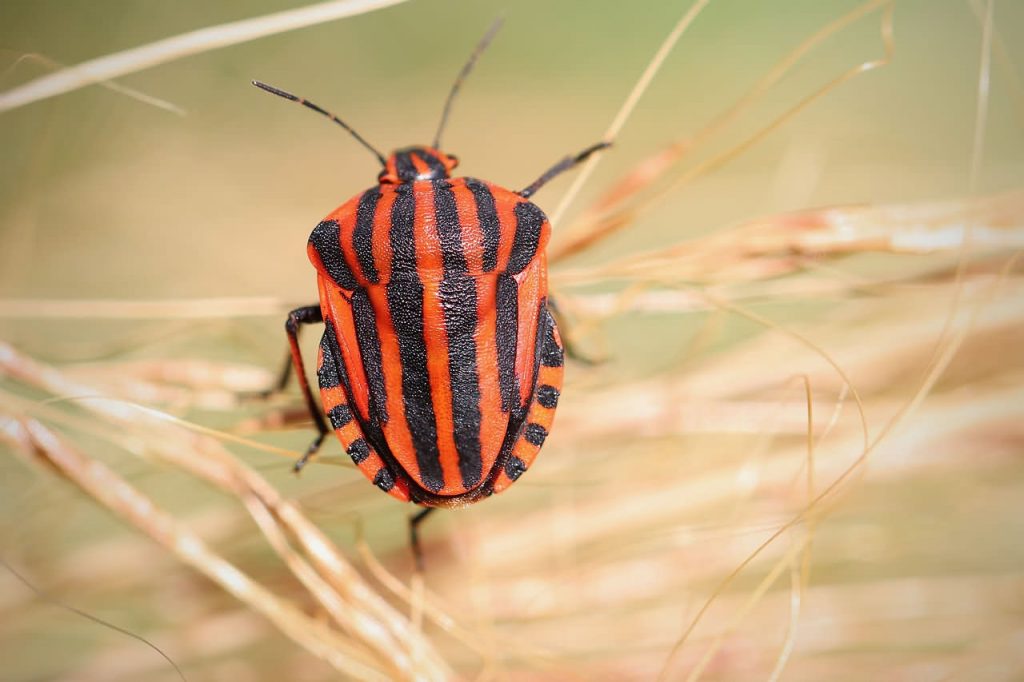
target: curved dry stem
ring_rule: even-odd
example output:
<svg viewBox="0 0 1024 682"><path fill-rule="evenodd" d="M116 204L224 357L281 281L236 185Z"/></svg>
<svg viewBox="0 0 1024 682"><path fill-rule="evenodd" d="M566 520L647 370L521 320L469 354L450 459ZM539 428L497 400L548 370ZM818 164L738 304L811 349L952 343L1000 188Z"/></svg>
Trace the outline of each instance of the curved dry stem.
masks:
<svg viewBox="0 0 1024 682"><path fill-rule="evenodd" d="M365 680L384 680L389 679L367 654L282 600L210 549L200 537L157 506L148 498L103 464L87 457L64 442L39 422L30 419L22 420L0 415L0 436L30 461L39 461L51 467L98 502L157 542L183 562L204 575L268 620L299 645L330 664L341 673Z"/></svg>
<svg viewBox="0 0 1024 682"><path fill-rule="evenodd" d="M807 210L756 219L707 236L625 256L600 265L556 271L552 279L561 287L619 280L645 282L657 279L669 282L711 282L722 297L732 296L773 298L812 294L828 295L850 290L877 290L885 281L850 280L844 273L831 271L828 280L785 280L783 276L811 268L826 272L822 256L838 257L862 253L883 253L923 255L962 251L969 242L972 250L993 253L1024 248L1024 191L1014 190L990 196L937 202L867 206L845 206ZM688 297L684 306L666 306L665 310L701 309L695 297ZM757 282L757 288L733 292L723 287L736 287L747 282ZM652 292L650 310L659 309L652 300L669 294ZM601 300L601 296L589 296L593 300Z"/></svg>
<svg viewBox="0 0 1024 682"><path fill-rule="evenodd" d="M893 7L891 0L884 4L880 30L884 51L882 57L862 63L846 71L827 83L821 88L801 100L794 106L750 137L722 153L702 162L679 177L665 189L665 194L674 191L688 183L724 165L754 146L777 129L784 125L816 101L853 78L886 65L890 63L895 50L892 19Z"/></svg>
<svg viewBox="0 0 1024 682"><path fill-rule="evenodd" d="M2 557L0 557L0 564L40 600L49 603L58 608L66 610L84 619L121 634L140 642L161 656L173 669L182 682L189 682L176 662L162 649L146 638L104 619L65 603L37 586ZM11 434L12 438L24 447L31 447L25 434ZM0 425L0 431L5 429Z"/></svg>
<svg viewBox="0 0 1024 682"><path fill-rule="evenodd" d="M794 647L802 597L809 579L811 545L814 534L814 517L812 504L814 496L814 462L813 401L809 378L805 375L801 375L805 396L807 418L806 435L807 459L807 490L806 503L807 515L805 536L802 541L792 544L789 549L775 564L769 573L759 584L737 611L730 623L713 638L704 654L687 676L687 680L697 680L720 650L727 637L737 630L743 621L762 599L786 568L790 569L791 583L790 616L783 645L770 679L778 679Z"/></svg>
<svg viewBox="0 0 1024 682"><path fill-rule="evenodd" d="M492 652L480 644L472 633L460 625L454 618L438 605L442 600L421 586L422 592L418 596L413 589L407 586L385 567L377 558L363 537L361 531L357 535L356 548L371 575L382 585L398 598L411 606L418 600L417 608L438 627L478 654L488 663L493 663L494 659Z"/></svg>
<svg viewBox="0 0 1024 682"><path fill-rule="evenodd" d="M186 116L188 112L181 107L170 102L142 92L111 80L102 80L95 84L141 102L180 116ZM67 68L68 66L37 53L20 54L3 75L4 76L14 71L23 62L32 61L40 64L50 71Z"/></svg>
<svg viewBox="0 0 1024 682"><path fill-rule="evenodd" d="M396 655L396 651L412 650L412 639L423 639L406 618L391 607L372 589L341 555L332 542L291 503L283 499L278 491L259 475L239 462L215 440L183 429L175 423L132 405L110 400L89 400L81 404L102 418L131 431L143 430L146 452L189 473L246 503L252 513L251 499L255 498L272 516L282 532L295 540L319 575L353 614L348 623L354 637L389 666L395 666L409 677L416 675L431 679L446 679L451 673L426 639L416 644L422 655L414 672L409 658ZM25 383L58 395L96 393L87 386L66 378L61 372L25 357L6 344L0 343L0 372ZM259 517L257 524L277 551L284 548ZM323 584L311 580L309 572L297 576L319 590ZM281 559L294 570L297 565L284 553Z"/></svg>
<svg viewBox="0 0 1024 682"><path fill-rule="evenodd" d="M580 227L569 230L567 235L549 247L549 257L553 262L573 254L606 237L629 224L642 212L658 204L664 196L710 172L723 166L756 145L773 132L787 123L817 100L856 76L887 65L891 60L894 50L892 27L893 0L873 1L866 4L873 10L882 5L881 34L884 52L882 57L862 63L844 72L801 100L795 105L743 141L716 155L699 163L663 187L623 208L609 212L602 211L595 215L584 216L580 222ZM858 18L864 14L863 6L852 13ZM667 170L668 165L662 160L659 173ZM845 17L838 21L840 28L848 23ZM645 176L651 175L646 169L641 168L639 172ZM678 148L689 150L689 144Z"/></svg>
<svg viewBox="0 0 1024 682"><path fill-rule="evenodd" d="M81 88L185 57L279 33L315 25L395 5L405 0L333 0L304 7L204 28L91 60L33 80L25 84L0 93L0 112L6 111Z"/></svg>
<svg viewBox="0 0 1024 682"><path fill-rule="evenodd" d="M301 452L271 445L223 431L203 426L194 422L180 418L162 411L130 401L98 395L89 395L85 396L69 396L49 399L38 403L30 403L25 406L28 413L38 412L40 407L53 404L95 401L112 402L134 409L152 418L179 426L195 433L212 437L222 442L228 442L244 446L250 449L275 455L295 461L301 456ZM105 434L101 429L89 426L95 423L79 420L76 426L96 435ZM53 412L49 416L69 422L74 422L73 418L65 414Z"/></svg>
<svg viewBox="0 0 1024 682"><path fill-rule="evenodd" d="M796 634L799 622L804 591L806 587L801 570L802 562L795 562L790 567L791 594L790 599L790 617L787 623L784 642L768 680L772 682L776 682L780 679L783 672L792 655L796 641ZM809 549L805 548L803 556L809 555Z"/></svg>
<svg viewBox="0 0 1024 682"><path fill-rule="evenodd" d="M691 148L712 136L735 120L775 86L792 69L805 57L828 38L879 8L892 5L893 0L870 0L827 24L807 38L775 64L752 88L723 113L693 136L689 143Z"/></svg>
<svg viewBox="0 0 1024 682"><path fill-rule="evenodd" d="M804 594L809 584L813 541L816 528L816 515L809 511L806 523L806 536L799 562L794 562L791 566L791 582L790 615L783 645L769 678L769 682L777 682L791 657L795 646ZM815 495L815 446L813 408L813 394L810 379L807 375L801 375L807 406L807 436L806 440L807 456L807 467L805 507L810 511ZM825 431L831 427L831 420ZM849 390L844 384L843 391ZM843 403L839 400L837 407Z"/></svg>
<svg viewBox="0 0 1024 682"><path fill-rule="evenodd" d="M763 578L747 597L737 612L724 629L713 637L707 650L687 676L687 682L692 682L698 679L728 636L737 629L753 609L757 605L783 572L790 566L795 563L803 550L803 543L794 543L774 565L767 575ZM670 671L670 667L666 664L657 680L665 680Z"/></svg>
<svg viewBox="0 0 1024 682"><path fill-rule="evenodd" d="M862 452L846 469L812 500L807 507L776 530L740 563L716 588L698 611L680 638L672 647L662 668L663 675L669 671L675 658L690 635L714 601L750 563L787 531L808 518L808 514L828 501L835 504L835 495L847 480L864 468L870 455L893 429L905 420L922 402L950 362L983 308L997 295L1002 278L991 289L988 297L984 297L972 311L970 318L954 339L945 345L937 361L919 385L912 396L883 427ZM1008 261L1004 274L1009 270L1017 259L1017 254ZM817 510L818 515L826 514L826 510Z"/></svg>
<svg viewBox="0 0 1024 682"><path fill-rule="evenodd" d="M974 129L973 133L971 161L969 168L969 190L972 195L976 192L981 170L981 164L984 152L984 143L990 98L990 87L992 46L994 27L994 0L987 0L982 25L981 55L979 68Z"/></svg>
<svg viewBox="0 0 1024 682"><path fill-rule="evenodd" d="M995 54L1000 61L1000 65L1005 71L1009 86L1009 94L1016 108L1018 125L1024 124L1024 87L1021 82L1021 77L1010 55L1005 42L997 29L993 27L991 38ZM982 0L966 0L976 18L982 25L983 32L986 30L984 26L990 5Z"/></svg>
<svg viewBox="0 0 1024 682"><path fill-rule="evenodd" d="M806 39L781 59L748 91L724 112L716 117L691 137L676 142L638 163L598 199L577 222L579 232L587 231L585 226L649 186L694 149L730 124L767 94L792 69L815 48L831 36L891 0L871 0L823 27ZM561 247L557 254L565 254L568 247ZM570 225L569 232L574 230Z"/></svg>
<svg viewBox="0 0 1024 682"><path fill-rule="evenodd" d="M972 142L971 164L967 183L973 196L980 174L990 92L989 85L993 23L993 0L987 0L987 7L982 27L981 53ZM931 377L942 364L946 352L959 346L963 339L958 342L949 339L951 332L965 289L965 276L975 229L974 222L966 222L963 237L959 245L957 262L955 272L955 286L949 307L931 357L926 367L925 382ZM1010 264L1008 264L1005 273L1009 272Z"/></svg>
<svg viewBox="0 0 1024 682"><path fill-rule="evenodd" d="M668 56L682 35L689 27L710 0L696 0L683 15L660 46L629 94L602 138L603 141L612 142L617 136ZM594 153L585 163L583 167L578 173L569 189L551 216L551 223L559 224L565 213L580 190L593 172L603 155Z"/></svg>
<svg viewBox="0 0 1024 682"><path fill-rule="evenodd" d="M866 451L869 443L870 435L868 423L863 402L854 384L846 372L828 352L802 334L782 326L767 318L752 311L737 305L718 300L713 296L708 296L709 300L716 306L750 320L768 329L778 331L795 340L809 349L828 363L843 382L844 387L849 391L857 408L863 439L863 445Z"/></svg>
<svg viewBox="0 0 1024 682"><path fill-rule="evenodd" d="M175 320L226 319L244 317L257 317L284 314L292 307L279 299L268 297L225 297L221 298L145 300L109 299L77 300L27 299L10 299L0 300L0 318L45 319L124 319L128 320L147 319Z"/></svg>
<svg viewBox="0 0 1024 682"><path fill-rule="evenodd" d="M242 497L243 502L269 543L286 564L289 569L310 592L335 622L345 630L352 633L358 633L360 629L359 620L362 616L342 600L340 596L313 568L304 558L294 551L271 509L267 508L257 496L249 494ZM394 656L388 663L388 676L409 679L415 678L415 669L409 659L396 652Z"/></svg>
<svg viewBox="0 0 1024 682"><path fill-rule="evenodd" d="M806 521L820 502L855 470L865 465L872 446L868 424L862 400L853 383L839 364L823 349L799 333L785 328L762 316L735 305L722 302L709 297L717 306L735 313L768 328L780 331L801 343L823 358L843 380L845 388L849 390L857 406L862 431L863 447L861 455L821 494L813 498L799 514L781 527L746 557L711 593L667 656L659 677L663 680L672 667L673 660L704 615L717 598L750 563L787 530L801 521ZM765 592L788 562L780 561L754 594ZM713 652L725 635L720 634L693 671L698 674L707 665ZM813 431L809 430L808 438L813 440ZM751 608L755 602L750 601L747 608ZM809 535L805 542L811 541ZM692 674L690 679L696 679Z"/></svg>

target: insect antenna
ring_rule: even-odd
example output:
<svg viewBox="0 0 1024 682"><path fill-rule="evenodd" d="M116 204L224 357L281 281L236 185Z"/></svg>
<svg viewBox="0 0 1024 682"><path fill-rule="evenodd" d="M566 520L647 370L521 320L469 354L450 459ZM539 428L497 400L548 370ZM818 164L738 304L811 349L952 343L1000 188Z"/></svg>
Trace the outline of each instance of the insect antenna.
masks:
<svg viewBox="0 0 1024 682"><path fill-rule="evenodd" d="M269 85L259 81L253 80L251 84L265 91L291 101L296 102L308 108L325 116L342 127L352 135L359 143L376 156L382 166L386 166L386 157L370 144L352 128L334 114L307 100L291 93Z"/></svg>
<svg viewBox="0 0 1024 682"><path fill-rule="evenodd" d="M504 22L504 18L499 16L490 27L481 39L454 81L444 105L440 122L432 146L439 150L440 140L447 123L453 102L462 84L473 68L478 59L491 42Z"/></svg>

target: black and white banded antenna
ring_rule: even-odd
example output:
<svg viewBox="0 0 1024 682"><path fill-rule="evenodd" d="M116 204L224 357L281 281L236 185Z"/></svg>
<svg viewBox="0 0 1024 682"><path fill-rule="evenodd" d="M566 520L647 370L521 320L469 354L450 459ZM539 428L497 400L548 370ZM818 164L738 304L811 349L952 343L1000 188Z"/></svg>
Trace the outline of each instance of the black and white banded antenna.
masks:
<svg viewBox="0 0 1024 682"><path fill-rule="evenodd" d="M346 130L364 147L372 153L378 159L382 166L386 166L386 157L368 142L351 127L334 114L307 100L294 94L254 79L251 84L265 91L291 101L296 102L328 118Z"/></svg>

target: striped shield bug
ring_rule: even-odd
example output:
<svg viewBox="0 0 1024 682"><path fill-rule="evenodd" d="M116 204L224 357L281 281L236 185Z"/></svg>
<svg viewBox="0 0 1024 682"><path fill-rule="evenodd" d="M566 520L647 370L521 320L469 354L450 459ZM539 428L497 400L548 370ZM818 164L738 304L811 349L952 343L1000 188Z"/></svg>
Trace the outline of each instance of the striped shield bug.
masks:
<svg viewBox="0 0 1024 682"><path fill-rule="evenodd" d="M475 48L449 92L432 146L404 147L385 157L338 117L307 100L255 80L253 85L321 113L345 129L383 165L377 184L340 205L314 228L308 242L308 256L316 270L320 303L292 310L285 324L291 353L279 386L283 387L293 366L318 434L294 468L300 469L319 448L328 431L333 430L356 465L376 486L398 499L427 507L411 520L412 544L419 559L416 526L433 508L464 506L506 489L531 465L550 430L562 385L564 351L548 297L545 249L551 229L545 214L528 199L547 182L609 145L603 141L560 161L524 189L515 192L477 178L451 177L458 158L441 150L440 140L458 89L501 24L496 22ZM316 367L322 406L317 404L306 376L297 337L302 324L324 323Z"/></svg>

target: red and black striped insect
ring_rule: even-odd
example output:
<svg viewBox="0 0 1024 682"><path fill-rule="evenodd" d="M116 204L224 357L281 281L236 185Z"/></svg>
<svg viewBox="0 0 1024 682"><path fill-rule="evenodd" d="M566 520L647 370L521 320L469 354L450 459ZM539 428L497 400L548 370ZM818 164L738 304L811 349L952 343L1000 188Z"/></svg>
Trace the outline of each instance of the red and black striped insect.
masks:
<svg viewBox="0 0 1024 682"><path fill-rule="evenodd" d="M528 199L550 180L608 145L602 142L559 162L523 190L512 191L482 180L450 176L459 160L438 148L451 105L462 82L500 25L496 23L480 42L451 87L433 145L403 148L386 158L336 116L302 98L254 80L256 87L311 108L343 127L384 165L376 185L345 202L316 226L308 241L308 255L318 274L319 304L298 308L289 314L286 325L291 353L281 384L293 365L319 434L295 466L298 470L317 451L329 430L334 430L351 459L374 484L397 499L428 507L412 519L412 543L418 559L416 524L434 508L464 506L505 489L520 477L534 460L551 427L563 380L563 347L547 293L546 247L551 229L545 214ZM325 327L320 344L317 373L322 405L317 405L305 374L297 336L301 325L324 322Z"/></svg>

